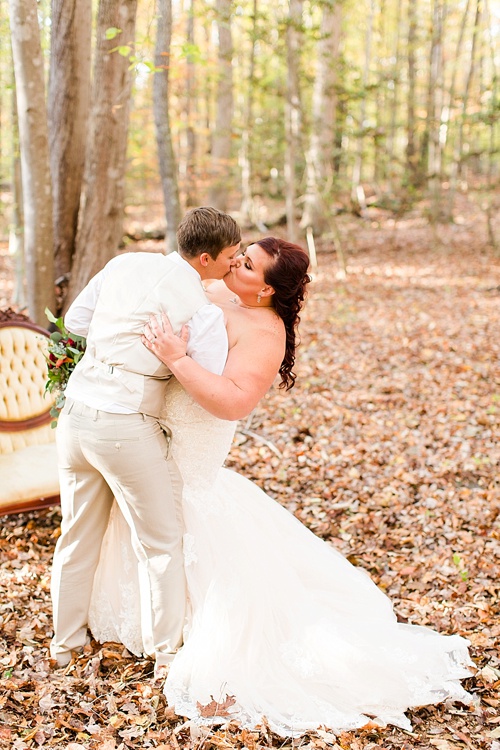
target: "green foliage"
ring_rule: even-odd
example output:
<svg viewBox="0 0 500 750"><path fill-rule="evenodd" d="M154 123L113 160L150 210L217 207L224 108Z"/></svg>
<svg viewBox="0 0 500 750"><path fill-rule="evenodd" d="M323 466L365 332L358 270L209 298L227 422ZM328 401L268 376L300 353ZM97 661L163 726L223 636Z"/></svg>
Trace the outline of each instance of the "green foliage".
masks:
<svg viewBox="0 0 500 750"><path fill-rule="evenodd" d="M181 56L191 63L204 64L204 57L200 48L198 44L192 44L186 41L181 47Z"/></svg>
<svg viewBox="0 0 500 750"><path fill-rule="evenodd" d="M467 581L469 575L467 570L465 567L464 562L459 553L455 552L452 557L454 565L455 565L462 581Z"/></svg>
<svg viewBox="0 0 500 750"><path fill-rule="evenodd" d="M65 327L62 317L56 318L50 310L46 309L45 313L49 321L59 329L51 334L48 349L47 361L48 377L45 387L45 392L56 393L56 401L50 413L54 420L50 426L55 427L57 423L57 419L65 401L65 389L70 375L76 365L83 355L86 347L86 341L84 337L69 333Z"/></svg>
<svg viewBox="0 0 500 750"><path fill-rule="evenodd" d="M396 0L371 5L350 0L323 0L319 3L304 3L300 24L301 42L299 66L301 148L297 156L296 172L299 192L305 193L305 159L313 126L313 96L318 68L319 43L327 34L323 16L324 8L339 8L340 51L331 64L336 76L330 92L335 115L332 133L325 117L325 184L320 188L327 202L337 202L350 194L353 168L357 156L362 153L361 184L385 197L387 209L401 213L423 195L428 182L428 129L434 127L428 109L429 52L432 23L431 4L420 5L415 39L408 39L407 7ZM282 199L286 188L284 174L287 55L288 0L254 4L253 0L241 0L233 5L230 22L233 44L234 117L231 123L233 147L228 168L231 172L238 170L238 155L251 115L248 153L251 173L251 191L263 203ZM490 181L498 170L498 83L495 65L500 39L495 15L483 14L478 31L475 66L465 114L461 106L469 68L474 14L467 14L462 49L456 61L466 2L449 4L442 42L445 62L439 86L445 108L440 118L441 177L445 184L457 162L456 148L459 128L464 127L464 146L459 161L465 184L490 188ZM214 3L187 3L174 7L170 56L165 63L169 68L169 113L181 195L192 193L193 183L202 202L209 187L211 146L217 90L217 42L213 26L218 14ZM126 183L127 200L146 206L159 186L154 119L152 115L153 75L165 68L155 65L156 4L147 2L139 8L135 40L124 40L122 28L111 26L104 33L115 53L128 59L134 82L130 121ZM0 53L0 184L11 185L11 167L14 144L11 110L12 66L8 44ZM37 3L45 67L49 60L51 21L51 0L41 0ZM0 191L0 234L7 235L12 203L9 189ZM408 110L410 96L416 114L412 133L413 155L406 151L408 140ZM414 55L415 91L409 91L409 51ZM187 172L186 166L192 144L196 141L196 170ZM0 37L8 39L9 29L7 15L0 13ZM454 65L457 71L451 100L451 87ZM192 37L187 37L190 15L192 19Z"/></svg>
<svg viewBox="0 0 500 750"><path fill-rule="evenodd" d="M135 70L137 77L144 77L144 74L154 73L162 70L162 67L157 67L152 60L148 59L141 54L132 54L132 47L129 45L120 45L109 50L111 53L116 52L123 57L128 58L130 62L129 70Z"/></svg>
<svg viewBox="0 0 500 750"><path fill-rule="evenodd" d="M106 29L105 35L107 40L111 40L115 39L118 35L122 33L122 30L115 27L108 27L110 28Z"/></svg>

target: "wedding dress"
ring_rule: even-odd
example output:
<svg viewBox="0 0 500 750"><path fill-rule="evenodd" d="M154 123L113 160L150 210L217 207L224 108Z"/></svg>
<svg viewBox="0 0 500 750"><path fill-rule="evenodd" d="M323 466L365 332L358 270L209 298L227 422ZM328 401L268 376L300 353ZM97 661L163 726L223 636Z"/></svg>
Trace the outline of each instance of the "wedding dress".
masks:
<svg viewBox="0 0 500 750"><path fill-rule="evenodd" d="M360 728L370 722L412 728L404 713L407 708L454 699L468 704L470 697L458 681L471 675L467 641L457 635L445 636L423 627L398 623L389 600L363 570L353 567L342 555L307 529L297 519L245 477L221 467L231 444L236 424L213 417L192 401L176 380L169 384L165 414L173 435L171 450L183 478L184 552L190 602L184 644L171 665L164 689L169 703L178 713L201 725L234 717L243 727L255 728L265 720L273 731L283 736L294 736L323 726L335 731ZM100 641L120 641L134 654L143 654L137 569L125 520L115 507L108 529L95 581L90 623L94 637Z"/></svg>

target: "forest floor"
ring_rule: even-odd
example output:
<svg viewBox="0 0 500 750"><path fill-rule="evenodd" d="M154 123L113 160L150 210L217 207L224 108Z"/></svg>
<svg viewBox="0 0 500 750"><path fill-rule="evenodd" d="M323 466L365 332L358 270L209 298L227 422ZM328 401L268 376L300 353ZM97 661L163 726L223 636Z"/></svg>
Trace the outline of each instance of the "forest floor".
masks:
<svg viewBox="0 0 500 750"><path fill-rule="evenodd" d="M261 748L359 750L450 750L500 750L499 662L500 610L500 482L500 258L487 246L482 217L469 212L460 223L441 227L436 238L418 215L395 222L384 217L338 225L350 249L347 279L339 278L335 256L322 246L302 323L296 386L289 394L273 388L247 421L241 422L227 465L254 480L310 528L368 573L392 601L399 619L468 637L478 671L464 683L475 699L470 706L453 703L407 711L414 731L373 727L335 735L327 730L287 741L267 731L242 731L233 723L203 734L167 707L161 689L152 682L152 661L134 658L118 644L92 644L64 670L54 670L47 653L51 634L50 565L60 520L59 509L3 518L0 536L1 633L0 638L0 747L110 750L132 748L254 750ZM4 249L0 255L0 299L9 302L12 267Z"/></svg>

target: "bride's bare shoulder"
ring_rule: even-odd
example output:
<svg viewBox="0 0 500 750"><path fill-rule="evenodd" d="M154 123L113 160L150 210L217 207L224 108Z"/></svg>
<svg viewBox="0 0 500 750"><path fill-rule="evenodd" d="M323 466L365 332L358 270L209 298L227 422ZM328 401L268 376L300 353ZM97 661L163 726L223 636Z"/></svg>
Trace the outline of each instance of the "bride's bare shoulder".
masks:
<svg viewBox="0 0 500 750"><path fill-rule="evenodd" d="M267 315L265 320L262 320L262 328L266 331L271 335L279 339L283 339L286 335L285 326L282 318L278 316L276 312L272 309L272 314Z"/></svg>
<svg viewBox="0 0 500 750"><path fill-rule="evenodd" d="M244 316L238 315L235 316L235 322L238 326L239 338L243 339L248 343L251 339L261 343L265 339L279 344L285 341L286 335L285 327L282 319L271 309L263 309L261 310L244 311ZM228 321L231 321L231 316L228 316Z"/></svg>

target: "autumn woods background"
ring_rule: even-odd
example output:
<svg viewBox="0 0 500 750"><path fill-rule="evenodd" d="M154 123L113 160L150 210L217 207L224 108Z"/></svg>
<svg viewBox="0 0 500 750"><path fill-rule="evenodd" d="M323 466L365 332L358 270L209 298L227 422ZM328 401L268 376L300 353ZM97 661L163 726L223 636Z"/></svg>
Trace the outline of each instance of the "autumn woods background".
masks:
<svg viewBox="0 0 500 750"><path fill-rule="evenodd" d="M64 309L89 278L119 251L174 249L176 224L188 206L211 204L227 210L241 223L245 241L270 233L298 240L311 254L314 277L300 327L296 387L287 394L272 388L248 419L240 422L227 464L258 483L307 526L367 572L393 602L398 619L468 637L478 672L464 683L474 698L472 705L448 704L410 710L413 732L369 726L358 732L320 732L287 742L269 731L249 732L232 723L205 732L175 714L152 679L152 661L134 658L118 644L92 644L65 671L55 671L47 653L51 635L50 564L61 521L59 508L2 518L0 537L0 747L18 750L124 750L135 747L171 750L500 750L500 536L499 435L500 394L499 119L500 7L494 0L244 0L156 0L0 0L0 307L28 308L29 316L46 327L45 307Z"/></svg>
<svg viewBox="0 0 500 750"><path fill-rule="evenodd" d="M495 195L499 177L499 126L498 81L500 22L499 7L490 0L324 0L318 3L301 0L173 1L92 0L3 0L1 5L0 106L1 234L10 233L10 249L17 259L16 301L43 324L45 305L55 309L54 280L60 306L67 305L84 284L118 250L134 216L140 217L131 231L135 239L165 233L167 250L175 248L175 228L186 207L208 203L232 212L243 226L263 233L280 221L288 237L335 253L344 268L351 244L337 221L344 213L370 219L370 209L379 208L398 218L415 208L434 226L457 219L457 199L466 194L480 208L489 246L496 246Z"/></svg>

